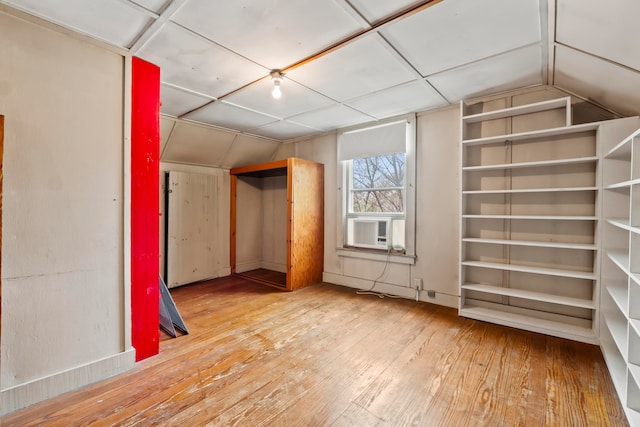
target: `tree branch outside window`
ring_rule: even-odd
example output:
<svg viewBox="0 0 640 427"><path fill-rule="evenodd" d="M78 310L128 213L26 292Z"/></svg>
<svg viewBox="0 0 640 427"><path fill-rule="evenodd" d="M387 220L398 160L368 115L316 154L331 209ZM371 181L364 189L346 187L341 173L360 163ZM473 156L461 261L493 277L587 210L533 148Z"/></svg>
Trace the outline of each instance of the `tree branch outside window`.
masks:
<svg viewBox="0 0 640 427"><path fill-rule="evenodd" d="M358 213L368 212L373 213L404 213L405 157L404 153L393 154L357 159L353 159L353 179L351 191L353 213Z"/></svg>

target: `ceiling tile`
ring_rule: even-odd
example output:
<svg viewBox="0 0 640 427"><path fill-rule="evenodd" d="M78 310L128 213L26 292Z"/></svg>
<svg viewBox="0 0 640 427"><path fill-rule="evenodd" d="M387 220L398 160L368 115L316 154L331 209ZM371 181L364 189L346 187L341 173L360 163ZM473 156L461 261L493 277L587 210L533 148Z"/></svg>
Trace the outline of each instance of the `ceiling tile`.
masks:
<svg viewBox="0 0 640 427"><path fill-rule="evenodd" d="M224 131L205 126L177 121L175 125L165 149L161 157L161 161L192 164L210 166L220 166L224 157L232 143L235 137L234 133Z"/></svg>
<svg viewBox="0 0 640 427"><path fill-rule="evenodd" d="M374 23L395 13L406 9L410 6L416 5L422 2L424 0L396 0L392 1L386 0L351 0L349 1L369 23Z"/></svg>
<svg viewBox="0 0 640 427"><path fill-rule="evenodd" d="M541 50L539 46L531 46L490 58L449 71L437 74L428 78L430 83L451 102L456 102L461 100L529 86L542 84L541 61Z"/></svg>
<svg viewBox="0 0 640 427"><path fill-rule="evenodd" d="M161 80L168 83L210 96L219 97L261 77L268 74L267 70L204 39L174 24L169 23L162 28L155 37L140 50L137 55L142 58L157 65L161 68Z"/></svg>
<svg viewBox="0 0 640 427"><path fill-rule="evenodd" d="M329 97L339 101L354 98L370 92L380 90L415 79L414 73L393 54L387 44L376 34L370 34L322 57L289 72L288 77Z"/></svg>
<svg viewBox="0 0 640 427"><path fill-rule="evenodd" d="M211 98L209 98L184 91L174 87L162 84L160 88L161 108L160 113L178 117L190 111L211 101Z"/></svg>
<svg viewBox="0 0 640 427"><path fill-rule="evenodd" d="M479 1L457 0L447 0L390 25L381 32L422 75L426 76L519 47L541 41L539 0L489 0Z"/></svg>
<svg viewBox="0 0 640 427"><path fill-rule="evenodd" d="M418 80L400 85L371 94L354 100L348 101L345 104L379 119L390 117L411 112L416 112L443 106L448 104L444 98L426 82Z"/></svg>
<svg viewBox="0 0 640 427"><path fill-rule="evenodd" d="M332 104L334 101L315 92L285 77L281 83L282 95L281 99L274 99L271 94L273 87L273 81L269 78L263 80L256 84L243 89L225 98L225 101L247 108L277 117L284 118Z"/></svg>
<svg viewBox="0 0 640 427"><path fill-rule="evenodd" d="M320 132L307 127L284 121L278 121L249 130L248 132L252 134L280 140L284 140L296 138Z"/></svg>
<svg viewBox="0 0 640 427"><path fill-rule="evenodd" d="M267 162L272 160L281 143L275 141L267 140L247 135L238 135L231 146L221 166L225 168L229 168L260 163Z"/></svg>
<svg viewBox="0 0 640 427"><path fill-rule="evenodd" d="M349 126L374 120L375 118L362 113L343 105L335 105L326 108L302 114L291 118L291 121L314 128L326 131Z"/></svg>
<svg viewBox="0 0 640 427"><path fill-rule="evenodd" d="M559 42L633 68L640 71L640 51L638 45L640 38L640 27L639 23L640 11L640 1L610 0L605 2L598 0L557 0L556 38Z"/></svg>
<svg viewBox="0 0 640 427"><path fill-rule="evenodd" d="M185 116L185 119L231 129L242 131L276 121L278 119L240 108L222 101L212 103Z"/></svg>
<svg viewBox="0 0 640 427"><path fill-rule="evenodd" d="M165 8L173 0L128 0L139 5L159 15Z"/></svg>
<svg viewBox="0 0 640 427"><path fill-rule="evenodd" d="M6 0L5 3L64 26L92 36L117 46L127 48L135 41L144 28L148 26L152 20L151 16L132 5L123 2L107 0Z"/></svg>
<svg viewBox="0 0 640 427"><path fill-rule="evenodd" d="M270 69L281 69L315 53L357 31L362 27L341 7L333 1L301 0L261 0L227 1L191 0L184 5L173 18L173 20L242 55Z"/></svg>
<svg viewBox="0 0 640 427"><path fill-rule="evenodd" d="M625 67L614 64L564 46L557 46L556 53L554 80L554 85L605 106L621 114L631 116L640 115L640 73Z"/></svg>

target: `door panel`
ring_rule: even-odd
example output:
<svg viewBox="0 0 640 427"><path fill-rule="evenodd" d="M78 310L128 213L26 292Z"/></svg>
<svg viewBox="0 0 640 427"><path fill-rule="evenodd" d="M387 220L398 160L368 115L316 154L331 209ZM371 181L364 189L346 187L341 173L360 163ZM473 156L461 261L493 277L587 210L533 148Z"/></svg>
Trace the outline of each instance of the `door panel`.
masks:
<svg viewBox="0 0 640 427"><path fill-rule="evenodd" d="M206 279L217 277L219 269L220 255L218 251L217 237L218 210L216 205L217 195L217 176L173 171L169 173L169 184L167 262L167 283L170 288Z"/></svg>

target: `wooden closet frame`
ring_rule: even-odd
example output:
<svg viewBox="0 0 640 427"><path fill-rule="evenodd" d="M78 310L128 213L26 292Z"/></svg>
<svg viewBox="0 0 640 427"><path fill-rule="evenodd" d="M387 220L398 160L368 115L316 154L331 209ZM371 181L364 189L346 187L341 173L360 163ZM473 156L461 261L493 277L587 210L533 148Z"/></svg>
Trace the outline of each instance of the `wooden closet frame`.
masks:
<svg viewBox="0 0 640 427"><path fill-rule="evenodd" d="M237 176L263 177L286 176L287 182L286 287L282 287L265 282L264 283L285 290L292 291L321 281L323 272L324 238L324 164L296 158L288 159L234 168L230 169L230 258L231 274L236 274L236 244L237 216L236 206L237 198Z"/></svg>

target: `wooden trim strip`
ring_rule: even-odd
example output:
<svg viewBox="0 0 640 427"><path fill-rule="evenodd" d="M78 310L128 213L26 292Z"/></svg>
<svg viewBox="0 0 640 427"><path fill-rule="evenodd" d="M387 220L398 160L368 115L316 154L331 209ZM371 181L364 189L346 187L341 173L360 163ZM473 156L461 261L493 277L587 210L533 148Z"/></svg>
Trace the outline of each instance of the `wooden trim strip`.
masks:
<svg viewBox="0 0 640 427"><path fill-rule="evenodd" d="M286 169L288 165L287 159L283 160L269 162L238 167L230 169L230 175L241 175L249 173L264 171L275 169Z"/></svg>

